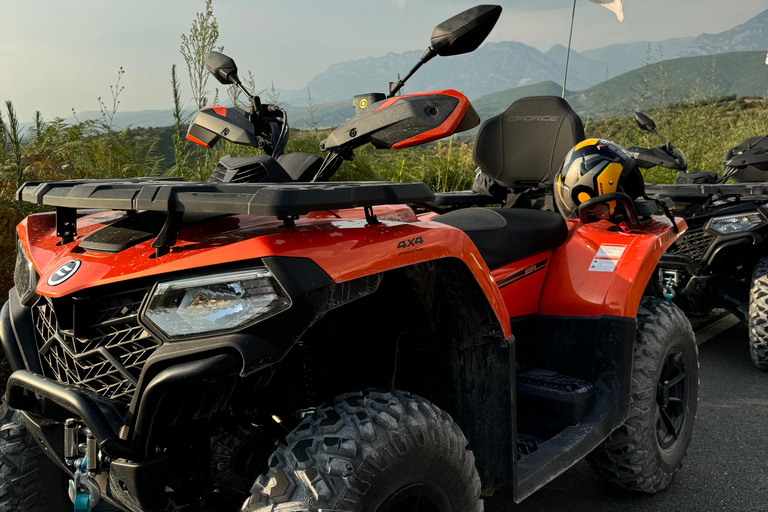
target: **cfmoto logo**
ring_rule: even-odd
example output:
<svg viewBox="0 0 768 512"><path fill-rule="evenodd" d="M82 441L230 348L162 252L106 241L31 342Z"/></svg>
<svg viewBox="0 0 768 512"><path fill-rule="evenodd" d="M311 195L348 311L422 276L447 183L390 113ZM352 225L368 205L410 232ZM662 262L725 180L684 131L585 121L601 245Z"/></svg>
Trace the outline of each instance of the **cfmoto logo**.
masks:
<svg viewBox="0 0 768 512"><path fill-rule="evenodd" d="M55 286L60 284L67 280L75 274L81 265L81 260L74 259L60 266L48 279L48 285Z"/></svg>

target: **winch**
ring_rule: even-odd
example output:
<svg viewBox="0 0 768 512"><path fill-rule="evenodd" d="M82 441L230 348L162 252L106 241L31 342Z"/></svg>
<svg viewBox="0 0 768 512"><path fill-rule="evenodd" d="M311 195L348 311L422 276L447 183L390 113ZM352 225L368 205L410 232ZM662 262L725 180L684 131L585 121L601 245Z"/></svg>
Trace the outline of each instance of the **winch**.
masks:
<svg viewBox="0 0 768 512"><path fill-rule="evenodd" d="M73 502L75 512L90 512L101 500L101 490L96 482L95 477L101 466L101 453L98 442L89 429L80 421L73 419L69 419L65 422L64 437L64 453L66 462L74 469L74 477L69 481L68 490L69 499ZM85 436L85 443L79 443L79 435Z"/></svg>

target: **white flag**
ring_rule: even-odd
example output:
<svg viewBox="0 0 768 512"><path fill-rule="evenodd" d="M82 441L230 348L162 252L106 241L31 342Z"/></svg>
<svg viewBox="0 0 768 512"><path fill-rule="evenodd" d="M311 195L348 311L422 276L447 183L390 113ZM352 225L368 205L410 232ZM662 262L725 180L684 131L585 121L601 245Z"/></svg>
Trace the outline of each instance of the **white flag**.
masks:
<svg viewBox="0 0 768 512"><path fill-rule="evenodd" d="M624 22L623 5L623 0L589 0L594 3L599 4L614 12L620 22Z"/></svg>

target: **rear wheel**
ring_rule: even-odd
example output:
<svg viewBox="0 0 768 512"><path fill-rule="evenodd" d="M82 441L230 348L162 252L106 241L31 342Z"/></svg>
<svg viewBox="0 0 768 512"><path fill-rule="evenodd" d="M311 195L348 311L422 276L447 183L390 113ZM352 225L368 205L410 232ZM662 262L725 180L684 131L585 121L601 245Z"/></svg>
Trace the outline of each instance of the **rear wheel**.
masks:
<svg viewBox="0 0 768 512"><path fill-rule="evenodd" d="M66 494L66 475L41 450L33 437L20 422L20 413L3 404L0 408L0 512L63 512L72 510L73 506Z"/></svg>
<svg viewBox="0 0 768 512"><path fill-rule="evenodd" d="M761 258L754 268L751 283L749 302L749 317L748 322L750 351L752 360L758 368L768 371L768 258Z"/></svg>
<svg viewBox="0 0 768 512"><path fill-rule="evenodd" d="M472 454L467 448L467 440L449 415L422 398L398 391L386 392L369 391L364 393L352 393L337 398L335 406L320 410L316 417L307 418L287 437L288 446L281 446L269 460L270 472L259 477L242 511L250 512L314 512L325 510L354 512L482 512L482 502L479 498L481 485Z"/></svg>
<svg viewBox="0 0 768 512"><path fill-rule="evenodd" d="M652 493L662 490L669 484L685 458L692 435L697 406L699 379L698 351L690 324L681 310L672 304L656 298L647 298L642 301L637 314L638 329L634 349L630 412L627 421L587 458L594 470L608 480L630 490Z"/></svg>

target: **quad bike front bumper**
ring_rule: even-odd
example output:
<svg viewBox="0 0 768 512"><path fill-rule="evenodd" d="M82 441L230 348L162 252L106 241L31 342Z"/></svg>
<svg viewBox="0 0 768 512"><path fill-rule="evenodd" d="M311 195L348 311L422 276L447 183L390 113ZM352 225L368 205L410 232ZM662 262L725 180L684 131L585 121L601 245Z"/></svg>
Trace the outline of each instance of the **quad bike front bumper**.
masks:
<svg viewBox="0 0 768 512"><path fill-rule="evenodd" d="M45 356L50 347L62 347L54 363L64 358L60 354L79 359L90 357L78 351L82 333L74 335L75 328L46 319L43 308L61 309L66 314L67 308L42 296L24 303L15 288L10 290L9 299L0 312L0 339L13 371L7 386L6 401L10 407L22 412L22 422L34 436L44 453L72 478L78 490L92 489L106 502L130 512L144 512L169 509L166 485L172 473L173 450L166 439L171 428L214 414L251 395L265 378L261 369L284 356L304 330L327 311L376 291L381 276L373 275L337 285L310 260L294 258L274 258L263 260L293 299L293 306L289 311L243 331L181 343L166 341L148 357L132 384L130 400L112 398L111 393L99 392L105 387L92 385L94 375L87 366L66 365L70 359L56 366ZM120 358L112 342L86 338L90 352L109 361ZM141 327L121 326L108 332L128 333L119 343L144 340L145 334L135 334ZM89 320L100 316L90 311L89 302L75 298L69 310L80 307ZM141 302L125 298L120 304L129 304L119 321L133 314Z"/></svg>
<svg viewBox="0 0 768 512"><path fill-rule="evenodd" d="M72 479L70 497L84 496L79 491L87 491L84 499L94 505L101 501L129 512L145 512L168 509L169 502L165 488L171 469L170 459L161 446L148 445L150 435L136 436L138 430L147 434L164 422L163 414L179 411L169 411L169 404L183 400L180 391L188 398L190 393L200 398L211 388L233 389L244 361L235 353L210 355L170 366L156 374L143 390L142 398L133 414L128 414L124 405L99 395L87 389L50 379L30 369L39 364L34 348L36 344L31 324L25 316L16 292L12 288L9 299L0 312L0 340L13 370L7 384L5 397L8 406L21 412L21 421L34 437L43 452Z"/></svg>
<svg viewBox="0 0 768 512"><path fill-rule="evenodd" d="M9 406L22 412L23 421L47 456L73 478L71 497L76 495L79 480L93 504L103 500L128 512L145 512L167 509L169 502L164 490L170 469L170 460L158 446L154 458L143 457L138 448L119 436L129 428L110 407L97 397L79 388L65 385L25 370L16 370L8 381L6 397ZM202 360L173 367L160 377L158 386L150 388L141 406L146 410L162 407L161 403L173 387L181 385L188 389L220 380L222 374L236 375L240 360L232 355L219 355ZM84 451L77 439L85 436Z"/></svg>

